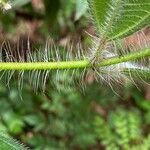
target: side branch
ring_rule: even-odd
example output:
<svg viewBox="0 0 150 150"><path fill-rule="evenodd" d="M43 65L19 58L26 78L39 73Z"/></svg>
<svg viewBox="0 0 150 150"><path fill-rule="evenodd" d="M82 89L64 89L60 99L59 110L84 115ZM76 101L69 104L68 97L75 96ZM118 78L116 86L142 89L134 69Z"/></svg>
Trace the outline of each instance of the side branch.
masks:
<svg viewBox="0 0 150 150"><path fill-rule="evenodd" d="M98 64L98 66L102 67L103 66L108 66L117 64L125 62L134 61L142 58L146 58L150 57L150 49L147 49L143 50L136 52L128 54L118 58L117 56L117 58L113 58L108 60L106 60Z"/></svg>

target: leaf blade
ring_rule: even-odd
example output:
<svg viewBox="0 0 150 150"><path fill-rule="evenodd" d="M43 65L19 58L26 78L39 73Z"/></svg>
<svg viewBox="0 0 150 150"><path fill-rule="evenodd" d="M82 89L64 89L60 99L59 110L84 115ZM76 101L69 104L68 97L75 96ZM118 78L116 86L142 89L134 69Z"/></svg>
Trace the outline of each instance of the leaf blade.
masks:
<svg viewBox="0 0 150 150"><path fill-rule="evenodd" d="M150 1L148 0L89 0L89 5L91 8L92 14L99 32L102 34L102 37L106 37L111 40L124 37L130 34L131 34L143 26L148 25L150 22Z"/></svg>
<svg viewBox="0 0 150 150"><path fill-rule="evenodd" d="M0 132L0 149L4 149L19 150L28 150L28 148L26 148L22 145L24 144L21 144L17 141L13 139L6 134L2 132Z"/></svg>

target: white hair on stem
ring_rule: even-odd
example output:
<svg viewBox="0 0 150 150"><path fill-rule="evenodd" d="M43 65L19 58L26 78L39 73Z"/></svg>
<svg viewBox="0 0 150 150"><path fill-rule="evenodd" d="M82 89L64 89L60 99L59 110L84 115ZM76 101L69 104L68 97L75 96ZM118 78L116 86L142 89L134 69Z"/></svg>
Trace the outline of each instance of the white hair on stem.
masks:
<svg viewBox="0 0 150 150"><path fill-rule="evenodd" d="M55 84L61 85L59 90L67 88L68 89L73 87L73 85L77 85L83 88L83 91L86 86L85 82L87 73L93 74L97 82L103 81L109 85L113 90L113 83L117 83L121 86L124 82L124 80L129 80L137 86L134 77L132 77L132 70L137 71L137 76L141 77L137 70L139 69L143 71L150 71L150 70L146 63L147 59L146 61L143 57L141 60L117 64L104 67L99 67L95 65L92 66L92 70L91 68L74 69L68 69L52 71L53 70L38 70L26 71L22 70L18 71L18 88L21 90L23 87L25 77L28 76L29 82L33 87L34 91L38 91L40 88L43 92L46 91L47 81L51 81ZM46 41L44 46L39 49L32 51L31 45L29 37L26 44L26 49L24 49L23 41L19 41L16 45L16 50L8 41L2 42L0 49L0 61L8 63L11 62L26 62L30 63L39 62L53 62L72 61L76 61L88 59L90 60L94 53L97 47L99 41L99 37L90 36L93 40L90 48L88 53L83 49L80 43L75 47L71 44L66 44L65 48L60 47L55 45L55 44L50 38ZM132 51L139 51L143 48L149 48L150 44L146 40L145 34L142 32L140 37L138 37L140 48L135 46L133 43L130 43L130 46L127 46L124 40L120 40L112 41L107 42L99 57L100 57L99 61L104 60L108 60L112 58L116 58L128 54ZM8 87L13 76L17 76L14 70L10 71L1 71L2 73L0 78L2 79L7 72L7 83ZM124 72L127 68L129 72L127 76ZM149 65L149 60L147 61L148 65ZM141 39L143 41L141 44ZM98 63L100 62L95 62Z"/></svg>

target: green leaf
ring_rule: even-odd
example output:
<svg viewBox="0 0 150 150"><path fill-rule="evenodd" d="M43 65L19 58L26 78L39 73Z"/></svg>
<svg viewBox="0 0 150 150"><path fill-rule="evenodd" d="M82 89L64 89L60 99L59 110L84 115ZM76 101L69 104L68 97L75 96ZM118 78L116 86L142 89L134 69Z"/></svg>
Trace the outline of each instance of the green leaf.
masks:
<svg viewBox="0 0 150 150"><path fill-rule="evenodd" d="M22 132L24 125L24 123L22 119L19 115L17 115L14 113L10 111L4 113L2 117L4 121L8 128L8 129L11 133L18 134Z"/></svg>
<svg viewBox="0 0 150 150"><path fill-rule="evenodd" d="M25 150L29 149L24 147L24 146L13 139L11 138L7 135L1 132L0 133L0 149L3 150Z"/></svg>
<svg viewBox="0 0 150 150"><path fill-rule="evenodd" d="M87 0L76 0L76 13L75 20L79 20L80 18L81 17L85 14L88 8L88 5Z"/></svg>
<svg viewBox="0 0 150 150"><path fill-rule="evenodd" d="M18 8L23 6L31 2L31 0L15 0L11 2L11 3L13 7L14 8Z"/></svg>
<svg viewBox="0 0 150 150"><path fill-rule="evenodd" d="M102 35L102 37L107 38L110 40L111 40L124 37L134 32L143 26L148 25L150 22L150 0L89 0L89 4L91 8L92 14L97 27L99 31Z"/></svg>

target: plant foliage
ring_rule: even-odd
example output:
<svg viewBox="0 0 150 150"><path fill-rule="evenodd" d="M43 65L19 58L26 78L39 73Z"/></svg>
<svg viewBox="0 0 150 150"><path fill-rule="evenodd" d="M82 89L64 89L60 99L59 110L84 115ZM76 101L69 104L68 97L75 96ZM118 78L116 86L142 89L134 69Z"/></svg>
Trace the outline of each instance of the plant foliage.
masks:
<svg viewBox="0 0 150 150"><path fill-rule="evenodd" d="M135 0L137 1L131 0L89 0L89 2L92 14L97 27L100 34L102 36L111 40L117 39L121 37L124 37L136 31L143 26L148 25L150 22L150 4L149 0Z"/></svg>
<svg viewBox="0 0 150 150"><path fill-rule="evenodd" d="M5 150L10 150L8 149L15 150L26 150L28 149L24 147L23 144L21 144L13 139L11 138L7 135L3 133L0 133L0 149Z"/></svg>
<svg viewBox="0 0 150 150"><path fill-rule="evenodd" d="M35 150L50 150L67 149L71 150L98 149L117 150L121 149L128 150L146 150L150 149L150 133L149 129L150 121L150 106L149 101L143 93L143 95L129 84L128 80L135 84L136 79L142 81L143 79L149 82L150 76L150 64L149 60L150 54L150 44L144 33L138 39L139 46L132 44L129 46L125 44L126 37L144 26L149 26L150 16L150 0L88 0L89 7L93 21L97 30L97 36L91 36L89 41L84 41L86 46L82 48L79 43L77 47L74 47L70 44L64 48L48 40L42 48L38 47L37 51L33 50L32 45L29 39L20 41L16 44L2 40L0 50L0 62L1 74L0 79L7 82L0 84L0 131L4 131L0 135L0 149L26 149L26 148L8 136L7 133L19 139ZM64 43L64 38L61 42L57 38L65 36L64 31L74 35L77 31L81 34L80 30L87 25L84 17L87 10L87 2L79 0L44 0L43 4L40 8L32 4L36 1L25 0L27 1L13 0L15 1L0 0L0 9L3 9L0 13L0 27L2 27L4 33L10 33L19 32L17 27L18 18L22 17L23 23L27 19L26 24L32 23L32 25L41 25L36 34L40 33L43 37L47 36L50 30L54 36L51 36L56 39L57 43ZM122 99L128 100L123 102L114 94L113 83L118 83L114 90L122 88L120 92ZM92 84L94 80L107 82L109 86L100 88L97 84ZM20 94L16 87L17 83L22 91L21 97L25 101L20 101ZM11 85L11 90L6 89L6 85ZM79 92L82 87L84 90L84 94ZM32 86L28 86L27 79ZM88 85L85 90L85 81ZM88 40L88 36L83 40ZM120 87L120 83L125 85ZM44 5L45 10L41 9ZM45 92L39 92L40 89ZM136 35L140 35L137 31ZM83 6L82 2L86 5ZM12 39L16 38L11 36ZM61 92L59 93L56 88Z"/></svg>

